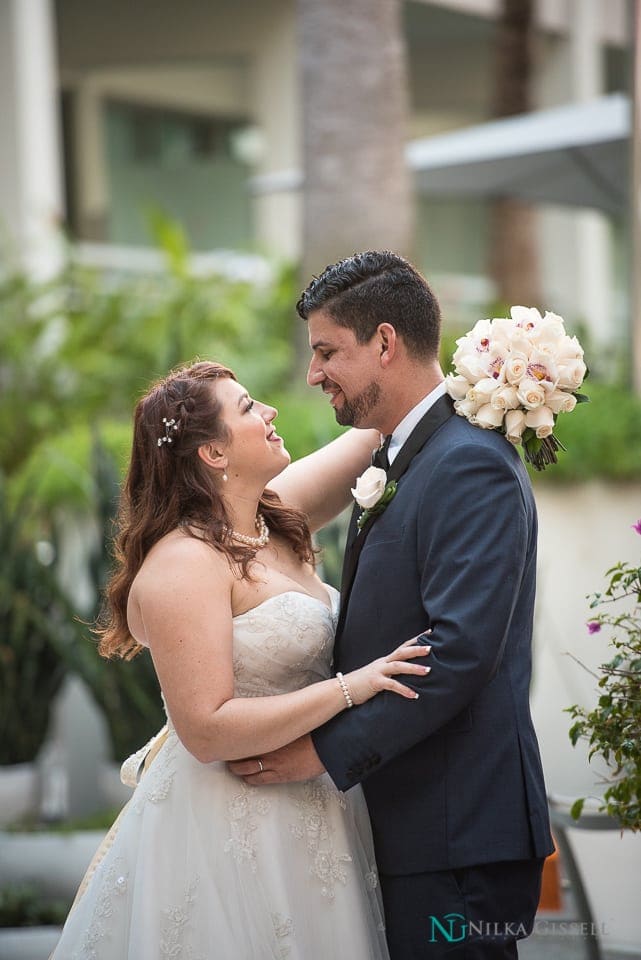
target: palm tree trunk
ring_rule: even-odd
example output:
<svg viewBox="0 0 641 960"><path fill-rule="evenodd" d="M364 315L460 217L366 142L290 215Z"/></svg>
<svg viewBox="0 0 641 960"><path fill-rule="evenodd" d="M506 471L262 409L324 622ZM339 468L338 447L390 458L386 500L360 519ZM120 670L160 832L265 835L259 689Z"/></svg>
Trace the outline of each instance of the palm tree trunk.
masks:
<svg viewBox="0 0 641 960"><path fill-rule="evenodd" d="M497 300L510 305L517 303L532 305L539 303L540 296L537 243L537 215L532 205L506 197L495 201L491 213L491 238L489 272L496 284ZM502 0L502 10L497 26L493 112L496 117L504 117L527 112L530 108L530 85L532 70L533 21L534 0Z"/></svg>
<svg viewBox="0 0 641 960"><path fill-rule="evenodd" d="M303 199L303 246L302 269L305 282L328 263L363 249L388 248L409 255L412 242L412 204L410 178L404 156L408 102L405 47L402 26L402 0L298 0L302 94L302 121L304 176Z"/></svg>

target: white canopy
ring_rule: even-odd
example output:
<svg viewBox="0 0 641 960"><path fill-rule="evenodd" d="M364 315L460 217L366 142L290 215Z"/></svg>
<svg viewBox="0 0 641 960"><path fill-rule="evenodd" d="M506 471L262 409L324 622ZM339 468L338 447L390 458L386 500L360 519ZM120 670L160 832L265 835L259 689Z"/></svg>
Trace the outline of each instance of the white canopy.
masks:
<svg viewBox="0 0 641 960"><path fill-rule="evenodd" d="M495 121L446 134L413 141L405 148L408 162L415 175L419 191L427 196L486 197L512 196L531 201L598 208L609 214L621 215L629 202L628 160L631 117L629 98L621 94L614 94L583 103L578 103Z"/></svg>

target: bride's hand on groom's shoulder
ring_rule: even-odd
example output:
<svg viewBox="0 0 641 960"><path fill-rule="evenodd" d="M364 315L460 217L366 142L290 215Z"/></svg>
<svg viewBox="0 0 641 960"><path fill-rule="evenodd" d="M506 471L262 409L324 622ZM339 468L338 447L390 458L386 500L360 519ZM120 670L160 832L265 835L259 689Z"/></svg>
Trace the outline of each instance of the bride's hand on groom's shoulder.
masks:
<svg viewBox="0 0 641 960"><path fill-rule="evenodd" d="M302 781L316 778L324 773L325 769L316 752L310 735L306 734L289 744L269 753L264 754L259 758L251 758L227 762L230 771L250 785L259 785Z"/></svg>

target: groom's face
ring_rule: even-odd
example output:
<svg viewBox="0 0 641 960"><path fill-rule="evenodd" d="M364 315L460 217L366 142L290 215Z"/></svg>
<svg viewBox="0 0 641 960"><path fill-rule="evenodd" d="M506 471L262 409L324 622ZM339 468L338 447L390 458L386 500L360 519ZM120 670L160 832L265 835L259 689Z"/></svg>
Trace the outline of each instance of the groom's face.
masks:
<svg viewBox="0 0 641 960"><path fill-rule="evenodd" d="M308 318L309 340L313 356L308 369L307 381L310 386L320 386L325 394L329 397L338 423L345 426L368 427L376 426L377 410L381 397L380 374L380 346L376 335L366 344L359 343L351 329L337 325L326 311L321 309L311 312Z"/></svg>

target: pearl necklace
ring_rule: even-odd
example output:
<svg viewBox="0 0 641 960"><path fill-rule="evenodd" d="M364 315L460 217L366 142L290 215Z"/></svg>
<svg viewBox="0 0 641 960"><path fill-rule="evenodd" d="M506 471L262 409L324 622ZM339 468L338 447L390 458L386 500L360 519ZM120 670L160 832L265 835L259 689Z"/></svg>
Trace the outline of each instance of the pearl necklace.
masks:
<svg viewBox="0 0 641 960"><path fill-rule="evenodd" d="M270 536L270 532L262 514L258 514L255 523L256 527L259 532L258 537L253 537L231 531L231 537L236 540L248 546L256 549L261 548L268 543Z"/></svg>

